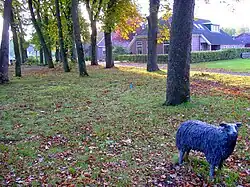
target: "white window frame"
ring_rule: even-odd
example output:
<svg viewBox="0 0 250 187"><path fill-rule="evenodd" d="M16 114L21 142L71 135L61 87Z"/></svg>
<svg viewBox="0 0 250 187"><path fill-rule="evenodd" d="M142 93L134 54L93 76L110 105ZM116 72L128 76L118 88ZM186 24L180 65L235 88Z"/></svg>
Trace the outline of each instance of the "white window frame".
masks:
<svg viewBox="0 0 250 187"><path fill-rule="evenodd" d="M165 42L164 41L163 46L163 54L167 54L169 53L165 53L165 47L164 49L165 46L169 46L169 43Z"/></svg>
<svg viewBox="0 0 250 187"><path fill-rule="evenodd" d="M136 41L136 54L139 54L141 53L138 53L138 49L140 46L141 50L142 53L141 54L143 54L143 42L141 41Z"/></svg>
<svg viewBox="0 0 250 187"><path fill-rule="evenodd" d="M211 25L211 31L214 32L220 32L220 29L218 25Z"/></svg>

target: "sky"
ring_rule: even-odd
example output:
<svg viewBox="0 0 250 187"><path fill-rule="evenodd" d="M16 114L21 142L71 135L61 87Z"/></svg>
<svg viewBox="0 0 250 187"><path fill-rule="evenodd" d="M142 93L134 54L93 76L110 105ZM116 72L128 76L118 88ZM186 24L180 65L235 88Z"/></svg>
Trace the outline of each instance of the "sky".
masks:
<svg viewBox="0 0 250 187"><path fill-rule="evenodd" d="M220 0L210 0L210 3L208 4L205 3L205 0L196 0L195 13L195 17L198 18L211 20L213 23L221 25L223 27L231 27L235 28L248 27L250 28L250 0L242 0L238 3L234 2L236 0L225 0L228 2L232 2L228 7L228 4L220 3ZM141 12L146 15L148 15L149 10L149 1L147 0L138 0L138 2L141 7ZM2 19L0 16L0 36L2 32Z"/></svg>
<svg viewBox="0 0 250 187"><path fill-rule="evenodd" d="M205 0L196 0L195 11L195 16L196 18L205 19L211 20L212 22L220 25L223 27L231 27L235 28L246 27L250 27L250 0L240 0L242 1L237 3L233 1L235 0L226 0L227 2L231 2L231 4L230 5L222 3L221 4L219 0L210 0L210 3L208 4L205 3ZM148 0L138 0L138 2L142 9L142 13L148 15L148 12L149 4Z"/></svg>

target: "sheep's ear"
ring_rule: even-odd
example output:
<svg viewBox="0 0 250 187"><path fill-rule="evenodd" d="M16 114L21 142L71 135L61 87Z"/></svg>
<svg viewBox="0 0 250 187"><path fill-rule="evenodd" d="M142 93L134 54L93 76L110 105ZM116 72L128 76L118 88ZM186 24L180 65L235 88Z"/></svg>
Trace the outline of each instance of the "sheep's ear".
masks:
<svg viewBox="0 0 250 187"><path fill-rule="evenodd" d="M223 127L227 127L229 125L225 123L221 123L220 126Z"/></svg>
<svg viewBox="0 0 250 187"><path fill-rule="evenodd" d="M236 123L236 125L238 128L242 126L242 124L240 123Z"/></svg>

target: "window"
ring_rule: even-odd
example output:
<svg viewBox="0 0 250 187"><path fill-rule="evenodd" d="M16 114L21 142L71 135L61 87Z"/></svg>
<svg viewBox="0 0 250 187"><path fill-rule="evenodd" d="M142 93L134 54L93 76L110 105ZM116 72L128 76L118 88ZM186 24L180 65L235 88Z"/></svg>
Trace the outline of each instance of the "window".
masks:
<svg viewBox="0 0 250 187"><path fill-rule="evenodd" d="M211 31L214 32L219 32L220 30L218 25L211 25Z"/></svg>
<svg viewBox="0 0 250 187"><path fill-rule="evenodd" d="M169 50L169 43L168 42L164 42L163 47L163 54L168 54Z"/></svg>
<svg viewBox="0 0 250 187"><path fill-rule="evenodd" d="M143 54L143 48L142 41L137 41L136 44L136 53L139 54Z"/></svg>

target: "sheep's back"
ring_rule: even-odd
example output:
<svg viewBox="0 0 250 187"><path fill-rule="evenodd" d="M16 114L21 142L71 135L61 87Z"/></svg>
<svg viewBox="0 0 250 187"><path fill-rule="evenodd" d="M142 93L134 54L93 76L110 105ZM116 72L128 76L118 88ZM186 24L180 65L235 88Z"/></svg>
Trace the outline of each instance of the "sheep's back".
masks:
<svg viewBox="0 0 250 187"><path fill-rule="evenodd" d="M180 149L191 149L199 151L206 153L208 149L213 149L217 147L217 141L221 143L221 138L222 140L221 134L222 132L216 127L200 121L187 121L183 123L182 123L178 129L177 131L176 138L176 144L179 150Z"/></svg>

